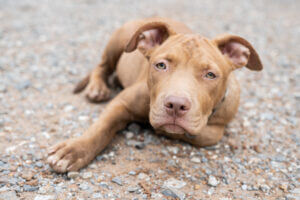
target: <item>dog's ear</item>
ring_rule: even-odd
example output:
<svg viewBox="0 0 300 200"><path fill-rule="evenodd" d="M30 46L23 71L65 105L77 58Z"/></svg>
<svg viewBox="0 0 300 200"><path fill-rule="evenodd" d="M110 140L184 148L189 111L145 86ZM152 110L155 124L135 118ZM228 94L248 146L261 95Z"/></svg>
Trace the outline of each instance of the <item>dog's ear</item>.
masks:
<svg viewBox="0 0 300 200"><path fill-rule="evenodd" d="M125 52L131 52L137 49L139 49L146 57L148 53L148 52L155 47L155 46L160 45L171 35L175 34L175 33L166 23L162 22L149 22L139 27L135 32L128 43L125 49Z"/></svg>
<svg viewBox="0 0 300 200"><path fill-rule="evenodd" d="M257 71L262 70L263 67L259 57L257 53L250 43L248 41L241 37L233 35L227 34L219 36L218 37L214 39L215 43L222 53L224 55L231 61L235 68L239 68L245 66L251 70L255 70Z"/></svg>

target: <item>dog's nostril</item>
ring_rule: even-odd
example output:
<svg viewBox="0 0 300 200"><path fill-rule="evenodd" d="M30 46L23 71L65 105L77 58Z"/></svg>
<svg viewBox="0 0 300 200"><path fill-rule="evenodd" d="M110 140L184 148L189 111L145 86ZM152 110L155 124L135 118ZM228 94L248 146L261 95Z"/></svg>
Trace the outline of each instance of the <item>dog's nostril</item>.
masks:
<svg viewBox="0 0 300 200"><path fill-rule="evenodd" d="M167 103L166 106L168 108L173 109L173 104L171 103Z"/></svg>
<svg viewBox="0 0 300 200"><path fill-rule="evenodd" d="M182 111L186 110L185 106L183 104L180 108L180 110L184 110Z"/></svg>

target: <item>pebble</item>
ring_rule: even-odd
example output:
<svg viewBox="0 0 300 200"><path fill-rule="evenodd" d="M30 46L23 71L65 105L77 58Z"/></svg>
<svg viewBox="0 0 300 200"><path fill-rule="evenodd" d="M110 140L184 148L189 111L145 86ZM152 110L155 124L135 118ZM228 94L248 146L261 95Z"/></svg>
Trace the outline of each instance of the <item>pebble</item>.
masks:
<svg viewBox="0 0 300 200"><path fill-rule="evenodd" d="M279 186L279 188L285 192L288 192L288 183L281 183Z"/></svg>
<svg viewBox="0 0 300 200"><path fill-rule="evenodd" d="M154 199L162 199L163 195L159 193L156 193L152 192L151 194L151 198Z"/></svg>
<svg viewBox="0 0 300 200"><path fill-rule="evenodd" d="M164 156L169 156L170 155L168 151L166 149L162 149L161 152Z"/></svg>
<svg viewBox="0 0 300 200"><path fill-rule="evenodd" d="M39 187L38 186L24 185L23 188L25 192L33 192L39 190Z"/></svg>
<svg viewBox="0 0 300 200"><path fill-rule="evenodd" d="M88 190L89 189L89 185L86 183L81 183L79 186L80 189L83 190Z"/></svg>
<svg viewBox="0 0 300 200"><path fill-rule="evenodd" d="M248 186L247 188L247 185L244 184L241 186L242 190L247 190Z"/></svg>
<svg viewBox="0 0 300 200"><path fill-rule="evenodd" d="M126 132L125 135L126 139L132 139L134 137L134 133L130 132Z"/></svg>
<svg viewBox="0 0 300 200"><path fill-rule="evenodd" d="M191 160L192 162L197 163L201 163L201 159L197 157L192 157Z"/></svg>
<svg viewBox="0 0 300 200"><path fill-rule="evenodd" d="M101 154L103 155L98 155L96 158L97 161L102 161L103 159L103 161L108 159L109 158L107 154Z"/></svg>
<svg viewBox="0 0 300 200"><path fill-rule="evenodd" d="M300 195L300 187L299 187L292 189L290 192L290 193L295 194L296 194Z"/></svg>
<svg viewBox="0 0 300 200"><path fill-rule="evenodd" d="M121 186L123 185L123 183L120 177L115 177L111 180L114 184L115 183Z"/></svg>
<svg viewBox="0 0 300 200"><path fill-rule="evenodd" d="M23 81L17 84L16 87L19 91L21 91L29 88L30 86L31 88L31 82L28 80L24 81Z"/></svg>
<svg viewBox="0 0 300 200"><path fill-rule="evenodd" d="M74 106L70 105L66 105L64 108L64 109L65 112L69 112L74 110Z"/></svg>
<svg viewBox="0 0 300 200"><path fill-rule="evenodd" d="M109 189L110 188L108 184L109 183L104 182L100 182L99 185L100 186L104 188Z"/></svg>
<svg viewBox="0 0 300 200"><path fill-rule="evenodd" d="M211 146L206 146L205 148L206 150L215 151L218 147L218 145L213 145Z"/></svg>
<svg viewBox="0 0 300 200"><path fill-rule="evenodd" d="M132 123L128 126L128 130L136 134L138 134L140 132L141 128L137 123Z"/></svg>
<svg viewBox="0 0 300 200"><path fill-rule="evenodd" d="M3 127L5 124L5 120L0 118L0 127Z"/></svg>
<svg viewBox="0 0 300 200"><path fill-rule="evenodd" d="M261 191L266 193L269 192L270 188L268 185L264 184L263 184L259 186L259 188Z"/></svg>
<svg viewBox="0 0 300 200"><path fill-rule="evenodd" d="M54 200L57 198L53 195L38 195L33 199L36 200Z"/></svg>
<svg viewBox="0 0 300 200"><path fill-rule="evenodd" d="M263 120L273 120L274 119L274 115L271 113L261 113L260 115L260 119Z"/></svg>
<svg viewBox="0 0 300 200"><path fill-rule="evenodd" d="M132 175L136 175L136 172L135 171L131 171L127 174Z"/></svg>
<svg viewBox="0 0 300 200"><path fill-rule="evenodd" d="M88 179L92 178L93 174L92 172L84 172L82 175L83 180L84 179Z"/></svg>
<svg viewBox="0 0 300 200"><path fill-rule="evenodd" d="M10 182L10 180L8 178L4 177L0 177L0 184L6 184Z"/></svg>
<svg viewBox="0 0 300 200"><path fill-rule="evenodd" d="M31 172L26 171L22 173L21 177L27 181L29 181L33 178L34 174Z"/></svg>
<svg viewBox="0 0 300 200"><path fill-rule="evenodd" d="M68 172L67 176L69 177L67 178L73 179L77 178L79 176L79 172Z"/></svg>
<svg viewBox="0 0 300 200"><path fill-rule="evenodd" d="M18 198L15 191L9 191L7 192L0 193L0 200L19 200L19 196Z"/></svg>
<svg viewBox="0 0 300 200"><path fill-rule="evenodd" d="M6 86L2 84L0 84L0 92L5 93L7 90Z"/></svg>
<svg viewBox="0 0 300 200"><path fill-rule="evenodd" d="M201 189L201 185L197 184L194 186L195 191L196 190L197 190Z"/></svg>
<svg viewBox="0 0 300 200"><path fill-rule="evenodd" d="M9 187L5 186L3 186L4 184L1 186L0 184L0 193L3 192L9 191L11 189Z"/></svg>
<svg viewBox="0 0 300 200"><path fill-rule="evenodd" d="M137 186L133 186L135 187L129 187L128 186L127 191L131 193L136 192L141 188Z"/></svg>
<svg viewBox="0 0 300 200"><path fill-rule="evenodd" d="M80 116L79 115L78 120L81 121L85 122L89 120L89 116Z"/></svg>
<svg viewBox="0 0 300 200"><path fill-rule="evenodd" d="M39 161L35 163L35 166L39 168L41 168L45 165L41 162Z"/></svg>
<svg viewBox="0 0 300 200"><path fill-rule="evenodd" d="M138 179L148 181L150 180L150 178L147 174L143 173L139 173L139 175L137 177Z"/></svg>
<svg viewBox="0 0 300 200"><path fill-rule="evenodd" d="M92 195L92 198L97 199L103 199L103 195L99 192L95 193Z"/></svg>
<svg viewBox="0 0 300 200"><path fill-rule="evenodd" d="M127 140L126 143L128 146L132 146L138 149L143 149L145 147L145 143L135 140Z"/></svg>
<svg viewBox="0 0 300 200"><path fill-rule="evenodd" d="M208 185L214 187L218 186L219 182L216 178L217 177L215 177L211 175L210 175L208 179Z"/></svg>
<svg viewBox="0 0 300 200"><path fill-rule="evenodd" d="M175 154L175 155L179 152L179 148L175 146L169 146L168 145L167 150L173 154Z"/></svg>
<svg viewBox="0 0 300 200"><path fill-rule="evenodd" d="M47 187L40 187L38 191L39 194L45 194L49 193L49 188Z"/></svg>
<svg viewBox="0 0 300 200"><path fill-rule="evenodd" d="M184 200L186 195L184 195L186 194L178 190L173 188L174 189L164 189L161 193L166 196L169 197L171 197L177 199Z"/></svg>
<svg viewBox="0 0 300 200"><path fill-rule="evenodd" d="M181 188L185 186L186 184L186 182L178 180L174 178L171 178L169 179L164 182L163 187L170 188L180 189Z"/></svg>
<svg viewBox="0 0 300 200"><path fill-rule="evenodd" d="M208 189L207 193L208 195L212 195L214 192L216 190L212 187Z"/></svg>

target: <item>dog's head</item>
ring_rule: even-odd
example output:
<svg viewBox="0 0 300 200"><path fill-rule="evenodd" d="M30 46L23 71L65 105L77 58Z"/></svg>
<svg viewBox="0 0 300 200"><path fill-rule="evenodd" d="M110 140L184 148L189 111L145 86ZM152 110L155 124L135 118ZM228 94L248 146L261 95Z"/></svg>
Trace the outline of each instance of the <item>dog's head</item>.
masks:
<svg viewBox="0 0 300 200"><path fill-rule="evenodd" d="M197 135L206 124L215 106L221 101L225 94L227 78L232 70L245 66L252 70L262 70L262 65L256 52L249 42L239 36L229 35L224 35L211 40L196 34L180 34L175 32L166 24L162 22L151 22L140 27L135 33L129 42L126 48L126 52L131 52L137 49L146 57L149 62L148 77L147 83L149 88L150 96L150 124L157 130L163 131L172 134L182 134Z"/></svg>

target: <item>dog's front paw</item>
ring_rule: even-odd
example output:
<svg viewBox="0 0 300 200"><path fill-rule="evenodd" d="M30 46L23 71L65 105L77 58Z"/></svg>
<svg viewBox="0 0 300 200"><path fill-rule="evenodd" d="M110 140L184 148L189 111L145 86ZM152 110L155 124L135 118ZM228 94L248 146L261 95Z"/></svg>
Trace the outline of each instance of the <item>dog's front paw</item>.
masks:
<svg viewBox="0 0 300 200"><path fill-rule="evenodd" d="M76 171L85 166L91 161L94 157L92 153L94 151L90 150L91 146L85 141L79 138L77 139L71 139L53 146L49 148L48 155L47 163L52 167L52 169L59 173L64 173L70 171Z"/></svg>
<svg viewBox="0 0 300 200"><path fill-rule="evenodd" d="M111 91L104 82L100 81L101 82L90 82L87 87L86 94L86 96L90 101L95 102L99 102L107 100L110 98Z"/></svg>

